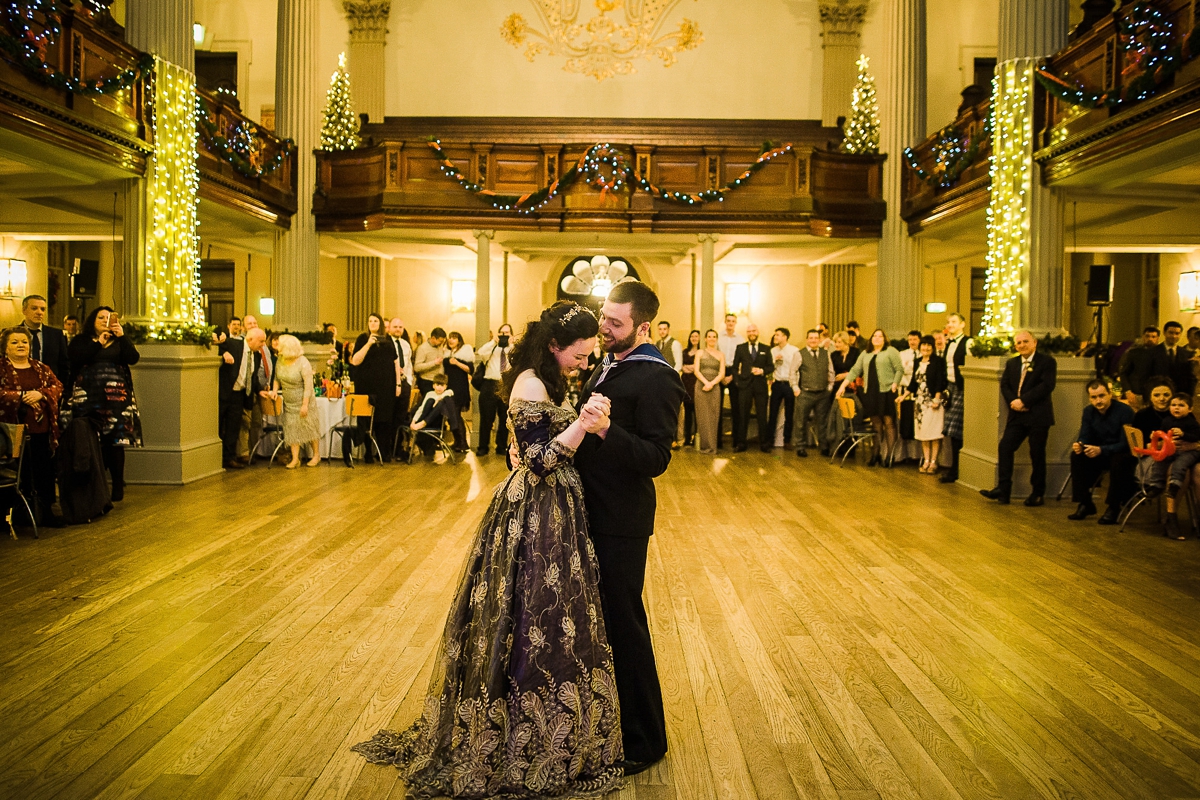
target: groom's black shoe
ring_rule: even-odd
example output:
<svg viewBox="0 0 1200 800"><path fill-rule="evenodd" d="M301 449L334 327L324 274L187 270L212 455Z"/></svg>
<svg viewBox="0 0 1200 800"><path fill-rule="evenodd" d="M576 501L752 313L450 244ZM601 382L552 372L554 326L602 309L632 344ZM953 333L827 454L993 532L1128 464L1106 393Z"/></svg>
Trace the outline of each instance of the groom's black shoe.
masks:
<svg viewBox="0 0 1200 800"><path fill-rule="evenodd" d="M659 762L666 756L660 756L652 760L646 761L626 761L618 762L618 766L622 767L626 777L636 775L646 771Z"/></svg>

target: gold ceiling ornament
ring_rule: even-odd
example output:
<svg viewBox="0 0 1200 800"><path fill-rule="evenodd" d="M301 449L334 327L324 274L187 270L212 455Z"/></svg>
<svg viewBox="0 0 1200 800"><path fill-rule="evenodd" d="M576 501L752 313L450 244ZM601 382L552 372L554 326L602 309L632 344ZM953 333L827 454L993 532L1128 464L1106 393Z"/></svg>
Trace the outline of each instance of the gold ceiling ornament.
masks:
<svg viewBox="0 0 1200 800"><path fill-rule="evenodd" d="M683 18L677 30L662 34L666 18L684 0L593 0L599 13L582 23L579 21L581 0L530 0L542 25L542 30L532 27L520 13L512 13L501 26L502 39L515 47L525 46L524 54L531 62L541 53L568 57L563 70L593 77L600 82L612 76L635 73L634 60L660 58L666 68L676 63L678 53L696 48L704 38L695 20ZM624 25L608 16L623 11Z"/></svg>

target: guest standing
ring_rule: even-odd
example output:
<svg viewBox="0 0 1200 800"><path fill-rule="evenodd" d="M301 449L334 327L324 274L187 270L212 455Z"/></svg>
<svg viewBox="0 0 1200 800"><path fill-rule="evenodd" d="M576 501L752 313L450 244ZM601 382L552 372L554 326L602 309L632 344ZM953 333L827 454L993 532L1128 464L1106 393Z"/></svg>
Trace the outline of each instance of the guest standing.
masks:
<svg viewBox="0 0 1200 800"><path fill-rule="evenodd" d="M495 425L495 454L500 455L507 453L508 445L508 428L507 424L508 406L499 392L504 373L508 370L512 351L512 326L505 322L497 330L497 334L476 351L476 364L485 364L482 387L479 392L480 430L476 454L481 457L488 454L492 430Z"/></svg>
<svg viewBox="0 0 1200 800"><path fill-rule="evenodd" d="M772 447L773 435L768 429L768 375L774 369L769 347L758 343L758 327L752 323L746 326L746 342L737 347L732 368L738 392L738 412L735 429L735 452L744 452L746 448L751 405L756 409L758 442L761 452L769 452Z"/></svg>
<svg viewBox="0 0 1200 800"><path fill-rule="evenodd" d="M440 327L436 327L430 332L427 342L418 331L417 337L422 339L421 343L417 345L414 354L414 364L418 394L423 397L433 388L433 379L436 375L443 374L443 361L447 355L445 346L446 332Z"/></svg>
<svg viewBox="0 0 1200 800"><path fill-rule="evenodd" d="M944 425L944 401L948 385L944 359L934 354L935 342L933 336L923 336L918 339L918 360L913 364L912 374L907 389L912 398L913 412L913 436L922 447L922 461L918 471L927 474L935 474Z"/></svg>
<svg viewBox="0 0 1200 800"><path fill-rule="evenodd" d="M678 375L683 376L683 348L680 342L671 335L671 327L669 321L660 321L657 326L658 338L655 342L655 346L671 368L675 370ZM671 449L679 449L684 439L684 421L682 409L677 424L676 434Z"/></svg>
<svg viewBox="0 0 1200 800"><path fill-rule="evenodd" d="M773 364L772 382L770 389L768 429L773 444L778 425L779 414L782 408L784 416L784 447L791 447L794 424L795 402L800 393L799 374L800 355L798 348L790 343L790 330L786 328L778 328L774 330L771 352ZM801 443L805 443L806 425L801 423Z"/></svg>
<svg viewBox="0 0 1200 800"><path fill-rule="evenodd" d="M1171 368L1166 349L1159 341L1161 331L1153 325L1144 328L1140 343L1128 350L1122 358L1119 370L1121 384L1125 392L1125 401L1136 407L1145 402L1145 394L1149 389L1147 382L1154 376L1170 376Z"/></svg>
<svg viewBox="0 0 1200 800"><path fill-rule="evenodd" d="M471 407L471 388L470 381L474 365L475 355L473 348L464 342L462 334L456 331L448 333L446 344L446 352L443 362L444 371L447 376L449 388L454 392L460 412L468 412Z"/></svg>
<svg viewBox="0 0 1200 800"><path fill-rule="evenodd" d="M71 402L75 416L91 418L98 429L103 460L112 480L111 499L116 503L123 499L124 485L125 447L141 447L141 428L130 367L138 362L140 355L134 345L124 333L117 314L108 306L100 306L89 314L79 335L72 340L68 349L73 384Z"/></svg>
<svg viewBox="0 0 1200 800"><path fill-rule="evenodd" d="M1056 384L1057 362L1051 355L1037 353L1037 341L1029 331L1019 331L1014 337L1014 345L1018 354L1007 362L1001 381L1001 393L1009 407L1007 422L999 446L998 485L990 490L980 490L985 497L1007 504L1011 494L1015 452L1027 437L1032 465L1031 492L1025 501L1025 506L1041 506L1045 495L1046 465L1045 450L1050 428L1054 423L1052 395Z"/></svg>
<svg viewBox="0 0 1200 800"><path fill-rule="evenodd" d="M899 352L904 370L901 385L900 399L898 411L898 433L900 441L900 460L905 461L919 457L922 452L922 447L915 437L915 402L913 396L906 389L911 384L915 363L920 360L920 348L921 331L913 330L906 335L907 348Z"/></svg>
<svg viewBox="0 0 1200 800"><path fill-rule="evenodd" d="M30 338L30 358L42 363L51 369L63 386L69 381L70 367L68 352L68 341L63 331L52 327L44 323L48 310L47 300L41 295L29 295L22 300L23 320L19 326L28 331Z"/></svg>
<svg viewBox="0 0 1200 800"><path fill-rule="evenodd" d="M1191 395L1195 393L1196 383L1192 361L1195 354L1186 344L1180 343L1183 336L1183 327L1178 321L1169 321L1163 325L1163 348L1165 352L1168 369L1167 375L1175 382L1178 391Z"/></svg>
<svg viewBox="0 0 1200 800"><path fill-rule="evenodd" d="M808 432L808 416L813 415L821 455L828 455L831 446L829 441L827 419L831 406L831 394L836 379L834 367L829 352L820 347L820 332L814 329L807 331L806 346L797 353L797 418L799 426L799 444L796 455L807 457Z"/></svg>
<svg viewBox="0 0 1200 800"><path fill-rule="evenodd" d="M692 330L689 335L687 347L682 352L682 368L681 377L685 390L685 395L683 404L684 424L684 445L690 447L694 445L696 419L695 414L695 390L697 381L696 374L696 358L702 348L700 330Z"/></svg>
<svg viewBox="0 0 1200 800"><path fill-rule="evenodd" d="M1137 461L1130 451L1124 428L1134 423L1135 413L1127 404L1115 400L1109 384L1103 380L1093 380L1087 386L1089 405L1083 411L1081 425L1076 441L1072 444L1071 465L1072 499L1077 505L1077 510L1067 517L1072 520L1083 520L1097 511L1092 498L1092 490L1106 470L1110 475L1105 512L1099 519L1099 524L1108 525L1117 523L1121 508L1135 492L1134 478Z"/></svg>
<svg viewBox="0 0 1200 800"><path fill-rule="evenodd" d="M728 392L733 443L735 447L743 443L738 440L739 394L732 370L737 347L747 340L736 332L737 316L733 314L726 314L724 321L724 331L718 335L718 344L723 354L726 371L721 388L722 394L720 406L723 415L724 401L724 393ZM723 424L718 424L716 446L720 449L723 436Z"/></svg>
<svg viewBox="0 0 1200 800"><path fill-rule="evenodd" d="M717 453L721 415L722 389L726 376L726 365L724 353L719 346L718 333L710 329L705 334L705 348L697 354L695 375L696 381L694 397L697 432L700 452L707 454Z"/></svg>
<svg viewBox="0 0 1200 800"><path fill-rule="evenodd" d="M400 432L409 426L410 418L411 393L413 388L413 356L412 349L407 337L403 320L397 317L390 320L387 324L388 343L396 353L395 371L396 379L395 397L390 425L387 429L391 433L381 444L385 457L405 462L403 450L399 455L397 449L400 439Z"/></svg>
<svg viewBox="0 0 1200 800"><path fill-rule="evenodd" d="M950 440L952 455L951 468L939 479L943 483L953 483L958 480L960 455L963 444L963 431L965 407L965 379L962 372L968 348L965 319L961 314L953 313L948 316L945 330L947 336L944 353L947 370L947 401L944 414L944 424L943 435Z"/></svg>
<svg viewBox="0 0 1200 800"><path fill-rule="evenodd" d="M59 404L63 386L50 368L40 362L30 358L30 334L24 327L6 330L0 340L0 351L5 355L0 361L0 422L24 425L28 436L22 473L19 477L22 494L33 500L40 524L51 527L62 527L62 519L53 514L52 507L55 500L55 473L53 457L59 438Z"/></svg>
<svg viewBox="0 0 1200 800"><path fill-rule="evenodd" d="M847 377L860 355L860 351L850 345L850 339L842 330L833 334L831 338L830 360L834 371L835 385L840 386ZM839 408L834 408L831 402L831 412L828 416L827 429L827 441L831 443L840 442L844 436L846 424ZM845 387L844 394L854 397L857 389L852 382Z"/></svg>
<svg viewBox="0 0 1200 800"><path fill-rule="evenodd" d="M396 395L397 372L396 367L397 354L387 337L381 316L372 312L368 317L368 330L357 338L350 361L354 370L355 393L367 395L374 410L374 435L377 441L392 441L391 423ZM357 424L358 429L352 436L342 435L342 459L347 466L352 466L351 455L351 445L365 442L373 421L368 417L358 417ZM371 463L376 455L368 445L364 459L365 463ZM384 452L383 461L390 461L390 453Z"/></svg>
<svg viewBox="0 0 1200 800"><path fill-rule="evenodd" d="M306 465L313 468L320 464L319 440L321 433L315 407L314 372L310 362L304 357L302 344L295 336L285 334L280 337L280 356L276 365L272 395L283 394L283 414L282 423L284 444L291 450L291 461L286 465L289 470L299 466L301 446L308 445L311 456Z"/></svg>
<svg viewBox="0 0 1200 800"><path fill-rule="evenodd" d="M891 345L883 329L876 329L872 334L868 344L871 349L861 354L838 390L837 397L843 396L846 388L861 376L865 384L861 396L864 416L870 419L879 446L868 465L882 464L890 467L889 460L896 442L896 395L903 377L903 366L898 353Z"/></svg>
<svg viewBox="0 0 1200 800"><path fill-rule="evenodd" d="M219 399L218 433L222 441L223 463L226 469L239 469L248 465L254 449L250 444L252 438L256 447L258 435L250 436L257 396L270 387L269 376L274 363L268 348L264 347L266 336L260 327L249 331L245 337L229 337L220 344L218 350L222 360L218 373ZM244 459L237 454L244 439L248 454ZM261 408L257 419L261 429Z"/></svg>

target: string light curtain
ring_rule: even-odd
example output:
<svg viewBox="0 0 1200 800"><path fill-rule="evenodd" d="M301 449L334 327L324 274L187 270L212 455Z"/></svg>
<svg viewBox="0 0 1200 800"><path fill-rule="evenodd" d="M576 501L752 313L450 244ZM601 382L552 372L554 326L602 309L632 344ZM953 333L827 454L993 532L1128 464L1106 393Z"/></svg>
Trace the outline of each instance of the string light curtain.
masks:
<svg viewBox="0 0 1200 800"><path fill-rule="evenodd" d="M196 158L197 127L195 78L192 72L156 57L152 110L154 149L151 166L147 173L147 224L146 251L147 311L152 328L205 323L198 266L197 216L198 170Z"/></svg>
<svg viewBox="0 0 1200 800"><path fill-rule="evenodd" d="M980 333L989 337L1012 333L1017 325L1017 313L1023 290L1024 276L1028 275L1031 262L1030 216L1028 203L1033 181L1033 131L1032 108L1033 74L1037 59L1019 58L999 63L993 82L992 102L993 118L992 126L993 148L990 170L990 197L987 212L987 267L985 281L986 298Z"/></svg>

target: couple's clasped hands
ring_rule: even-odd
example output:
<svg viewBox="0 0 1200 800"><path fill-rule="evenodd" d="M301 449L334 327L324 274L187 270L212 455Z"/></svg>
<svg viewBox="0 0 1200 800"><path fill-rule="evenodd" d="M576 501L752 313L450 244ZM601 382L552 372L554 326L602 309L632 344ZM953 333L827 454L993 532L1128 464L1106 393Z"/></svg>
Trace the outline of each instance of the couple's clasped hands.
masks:
<svg viewBox="0 0 1200 800"><path fill-rule="evenodd" d="M611 405L609 399L599 394L593 394L580 410L579 419L586 433L602 434L610 427L610 419Z"/></svg>

